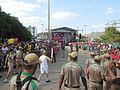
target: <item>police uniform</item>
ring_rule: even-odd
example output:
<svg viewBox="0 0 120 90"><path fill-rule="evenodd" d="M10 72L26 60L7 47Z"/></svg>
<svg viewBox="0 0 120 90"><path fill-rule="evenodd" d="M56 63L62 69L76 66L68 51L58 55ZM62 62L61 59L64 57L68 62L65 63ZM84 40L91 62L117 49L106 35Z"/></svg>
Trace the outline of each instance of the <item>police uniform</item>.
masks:
<svg viewBox="0 0 120 90"><path fill-rule="evenodd" d="M31 54L26 55L25 59L23 60L25 60L31 65L37 63L38 60L39 62L39 57L35 54L33 53L29 53ZM42 87L41 87L39 82L36 80L31 80L29 86L28 85L28 90L41 90ZM10 81L9 86L9 90L17 90L17 85L16 80L17 82L17 76L20 74L13 76L11 80ZM21 73L20 80L21 81L22 81L28 77L32 77L32 74L31 74L27 72L22 71L24 72ZM26 88L28 84L29 81L27 81L21 88L21 90L26 90Z"/></svg>
<svg viewBox="0 0 120 90"><path fill-rule="evenodd" d="M34 81L33 79L29 85L28 90L41 90L42 86L41 88L40 83L35 80ZM9 90L17 90L17 86L16 82L17 78L17 75L15 75L15 77L14 75L10 81L9 88ZM30 76L31 78L32 75L28 73L24 72L22 72L21 76L21 80L22 82L25 78ZM26 90L27 85L29 81L27 82L26 82L22 88L22 90Z"/></svg>
<svg viewBox="0 0 120 90"><path fill-rule="evenodd" d="M89 72L88 76L89 74L89 86L88 90L103 90L103 84L102 86L103 82L103 77L102 79L103 75L103 72L99 64L95 63L93 64L91 64L88 69L88 74ZM96 56L95 55L95 59L98 59L100 57Z"/></svg>
<svg viewBox="0 0 120 90"><path fill-rule="evenodd" d="M105 54L103 55L104 59L106 60L103 60L103 61L100 66L101 66L102 70L103 70L103 74L105 78L106 81L105 86L105 90L109 90L110 86L111 86L111 82L112 82L107 69L107 65L108 61L109 63L113 63L110 61L111 60L105 59L106 57L110 57L110 55L109 54ZM116 69L114 68L112 70L115 74Z"/></svg>
<svg viewBox="0 0 120 90"><path fill-rule="evenodd" d="M11 72L13 70L14 64L14 59L15 55L14 52L10 52L7 56L6 58L8 61L8 63L7 63L9 70L8 68L8 72Z"/></svg>
<svg viewBox="0 0 120 90"><path fill-rule="evenodd" d="M21 65L22 65L23 54L21 50L16 50L16 62L17 68ZM20 46L19 49L21 48Z"/></svg>
<svg viewBox="0 0 120 90"><path fill-rule="evenodd" d="M92 64L97 63L93 60L95 59L91 57L92 58L88 58L86 61L86 75L88 72L88 67ZM90 55L93 56L94 55L95 57L95 53L93 52L91 52Z"/></svg>
<svg viewBox="0 0 120 90"><path fill-rule="evenodd" d="M61 71L61 75L64 75L64 90L81 90L80 87L80 77L85 77L85 73L83 68L82 68L81 64L77 63L73 61L69 61L69 62L63 65Z"/></svg>
<svg viewBox="0 0 120 90"><path fill-rule="evenodd" d="M86 66L87 64L89 68L89 65L93 64L94 62L95 64L94 58L88 58L86 61ZM96 54L93 52L90 53L91 56L95 56Z"/></svg>
<svg viewBox="0 0 120 90"><path fill-rule="evenodd" d="M88 67L92 64L96 63L95 62L93 58L90 58L86 60L86 65L87 63Z"/></svg>

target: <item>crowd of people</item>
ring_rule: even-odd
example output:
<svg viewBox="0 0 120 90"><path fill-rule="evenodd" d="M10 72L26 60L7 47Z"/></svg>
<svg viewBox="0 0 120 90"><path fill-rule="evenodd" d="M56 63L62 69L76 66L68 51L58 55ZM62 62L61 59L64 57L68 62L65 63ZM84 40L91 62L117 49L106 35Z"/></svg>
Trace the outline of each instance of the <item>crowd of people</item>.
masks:
<svg viewBox="0 0 120 90"><path fill-rule="evenodd" d="M52 63L56 62L56 60L55 53L56 55L54 48L52 44L47 42L48 41L43 41L39 42L35 42L37 43L31 42L21 42L16 45L14 44L10 44L10 45L5 43L5 44L0 45L0 71L3 71L8 70L7 73L7 75L5 77L4 83L8 82L8 79L11 74L15 74L21 71L22 71L22 67L24 66L22 66L25 56L30 53L34 53L40 57L43 53L43 51L45 51L44 54L45 54L49 57L52 58ZM1 74L0 77L2 77ZM51 54L52 52L52 56Z"/></svg>
<svg viewBox="0 0 120 90"><path fill-rule="evenodd" d="M60 76L58 88L58 90L62 90L62 85L64 82L64 90L82 90L80 84L80 77L86 90L119 90L120 88L120 79L117 75L117 68L120 68L120 61L119 57L120 53L120 48L114 48L113 49L112 44L100 43L96 43L81 43L80 44L76 43L76 45L70 44L70 49L71 49L65 64L62 66ZM48 62L56 63L56 59L55 54L56 54L54 45L50 43L46 42L39 42L35 43L31 42L21 42L16 46L13 44L10 45L4 44L0 46L0 69L3 70L7 68L7 74L5 77L4 83L7 83L9 78L10 74L14 75L10 81L9 82L9 90L20 90L41 90L41 86L39 82L41 81L41 78L45 73L46 77L46 82L50 82L48 74ZM86 60L86 66L84 70L83 66L78 61L79 51L80 49L87 50L88 50L91 57ZM33 75L34 75L37 68L38 65L40 69L40 74L38 78L34 78ZM62 57L65 57L65 43L62 43L61 46ZM77 49L75 51L74 47L75 48ZM87 82L88 79L88 84Z"/></svg>
<svg viewBox="0 0 120 90"><path fill-rule="evenodd" d="M73 52L74 51L78 52L78 46L82 49L91 52L90 55L91 57L86 60L86 66L85 71L88 81L88 90L119 90L120 88L120 77L116 74L119 74L119 72L117 72L117 68L120 68L120 50L119 46L118 48L114 48L113 49L112 44L100 43L96 42L91 44L89 43L82 43L78 45L72 44L72 43L70 44L71 50L72 53L70 54L70 58L69 59L73 58L71 59L73 60L69 60L67 61L71 61L69 62L74 61L74 58L76 59L75 57L71 56L71 55ZM77 72L74 76L75 72L76 72L75 70L73 74L70 75L74 75L69 78L67 78L69 81L69 83L72 78L70 78L73 77L75 78L71 81L73 85L74 83L72 82L74 82L78 83L74 86L80 86L80 84L78 82L74 81L77 76ZM66 64L66 66L64 70L68 71L66 69L69 68L73 68L72 65L68 66ZM63 76L66 72L65 71L63 75L63 71L62 70L61 76ZM76 50L72 48L75 47L76 47ZM73 89L76 90L81 90L79 89ZM78 63L75 60L76 64ZM86 89L86 85L85 83L85 87ZM67 86L69 87L72 85ZM66 76L65 74L65 76L64 79ZM61 88L61 83L60 86ZM78 44L77 42L76 44ZM68 74L70 72L67 73ZM66 88L65 90L67 90ZM77 55L76 56L77 58ZM79 81L79 78L78 79Z"/></svg>

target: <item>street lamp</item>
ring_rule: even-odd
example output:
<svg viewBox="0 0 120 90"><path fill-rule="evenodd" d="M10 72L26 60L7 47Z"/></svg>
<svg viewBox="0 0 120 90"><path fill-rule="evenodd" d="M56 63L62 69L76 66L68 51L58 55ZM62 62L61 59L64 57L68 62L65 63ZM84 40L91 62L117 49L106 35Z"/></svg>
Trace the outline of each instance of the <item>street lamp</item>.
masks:
<svg viewBox="0 0 120 90"><path fill-rule="evenodd" d="M51 41L51 36L50 23L50 0L48 0L48 29L49 37L49 41Z"/></svg>

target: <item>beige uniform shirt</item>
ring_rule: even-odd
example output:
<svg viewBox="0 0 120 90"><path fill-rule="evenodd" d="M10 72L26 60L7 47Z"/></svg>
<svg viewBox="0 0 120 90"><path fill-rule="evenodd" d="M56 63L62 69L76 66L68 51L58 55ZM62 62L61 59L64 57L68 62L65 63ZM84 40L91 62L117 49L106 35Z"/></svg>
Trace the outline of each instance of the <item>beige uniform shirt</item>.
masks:
<svg viewBox="0 0 120 90"><path fill-rule="evenodd" d="M103 72L100 66L96 63L97 64L91 64L88 69L89 76L89 80L97 83L97 82L101 82L102 81L103 73Z"/></svg>
<svg viewBox="0 0 120 90"><path fill-rule="evenodd" d="M64 84L67 84L69 86L80 86L80 77L85 77L85 73L81 65L76 63L72 61L69 62L64 65L63 66L61 70L61 75L64 75Z"/></svg>
<svg viewBox="0 0 120 90"><path fill-rule="evenodd" d="M28 90L43 90L40 88L43 88L39 85L41 84L35 80L32 80L29 85ZM15 75L15 77L14 75L10 81L9 85L9 89L7 90L17 90L17 86L16 82L17 78L17 75ZM22 81L27 77L25 72L24 71L25 74L21 74L21 81ZM27 82L23 85L21 90L26 90L27 85L29 81ZM28 72L27 75L29 76ZM31 76L31 75L30 74L30 76Z"/></svg>
<svg viewBox="0 0 120 90"><path fill-rule="evenodd" d="M22 56L22 51L18 50L16 52L16 59L22 59L23 55Z"/></svg>
<svg viewBox="0 0 120 90"><path fill-rule="evenodd" d="M87 64L89 68L89 65L94 64L92 63L96 63L95 62L93 58L90 58L86 60L86 66Z"/></svg>

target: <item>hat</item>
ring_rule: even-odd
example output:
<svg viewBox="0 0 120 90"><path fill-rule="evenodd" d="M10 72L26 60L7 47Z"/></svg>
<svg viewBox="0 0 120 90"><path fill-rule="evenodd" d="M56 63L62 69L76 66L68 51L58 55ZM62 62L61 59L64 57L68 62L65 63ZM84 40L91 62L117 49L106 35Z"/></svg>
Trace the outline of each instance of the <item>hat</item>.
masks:
<svg viewBox="0 0 120 90"><path fill-rule="evenodd" d="M90 55L95 55L95 53L93 52L91 52Z"/></svg>
<svg viewBox="0 0 120 90"><path fill-rule="evenodd" d="M100 58L102 58L98 55L94 57L94 60L100 61Z"/></svg>
<svg viewBox="0 0 120 90"><path fill-rule="evenodd" d="M30 64L34 64L38 62L39 61L39 57L34 53L29 53L31 54L26 55L24 59L24 63L29 65Z"/></svg>
<svg viewBox="0 0 120 90"><path fill-rule="evenodd" d="M76 52L73 52L69 53L69 56L73 58L76 58L77 57L77 53Z"/></svg>
<svg viewBox="0 0 120 90"><path fill-rule="evenodd" d="M109 56L110 58L110 56L107 52L104 56L108 58Z"/></svg>
<svg viewBox="0 0 120 90"><path fill-rule="evenodd" d="M40 53L45 54L46 54L46 51L44 50Z"/></svg>

